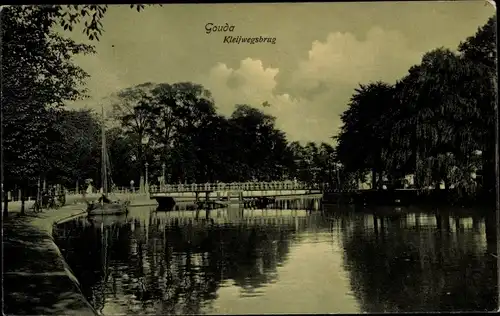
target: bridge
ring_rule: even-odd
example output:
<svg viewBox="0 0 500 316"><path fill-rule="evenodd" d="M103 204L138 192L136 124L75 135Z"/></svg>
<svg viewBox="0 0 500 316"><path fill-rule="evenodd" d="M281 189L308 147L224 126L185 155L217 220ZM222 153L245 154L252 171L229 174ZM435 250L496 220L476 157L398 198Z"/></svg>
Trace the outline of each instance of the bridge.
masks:
<svg viewBox="0 0 500 316"><path fill-rule="evenodd" d="M282 199L286 199L304 197L320 197L322 193L319 187L301 182L291 181L284 181L280 182L255 182L233 183L216 183L194 184L181 184L175 185L169 184L158 186L151 186L149 193L151 199L156 199L161 207L166 207L173 202L184 202L191 201L196 203L200 202L200 198L204 198L206 202L211 201L218 201L228 203L244 203L253 200L266 204L267 202Z"/></svg>

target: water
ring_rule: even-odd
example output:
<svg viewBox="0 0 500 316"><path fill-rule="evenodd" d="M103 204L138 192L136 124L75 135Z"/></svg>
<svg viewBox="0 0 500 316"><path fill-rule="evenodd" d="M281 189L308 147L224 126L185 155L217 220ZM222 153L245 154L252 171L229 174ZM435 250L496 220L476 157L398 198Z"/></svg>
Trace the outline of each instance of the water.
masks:
<svg viewBox="0 0 500 316"><path fill-rule="evenodd" d="M236 208L213 210L208 217L202 212L196 221L194 212L184 211L156 213L147 207L133 208L127 217L108 217L89 222L85 219L79 219L57 226L56 241L81 284L83 293L97 310L105 315L130 314L195 314L332 313L494 310L497 305L497 274L495 237L486 221L475 212L441 212L437 217L434 212L412 209L395 210L391 208L357 211L326 206L317 211L295 210L243 210Z"/></svg>

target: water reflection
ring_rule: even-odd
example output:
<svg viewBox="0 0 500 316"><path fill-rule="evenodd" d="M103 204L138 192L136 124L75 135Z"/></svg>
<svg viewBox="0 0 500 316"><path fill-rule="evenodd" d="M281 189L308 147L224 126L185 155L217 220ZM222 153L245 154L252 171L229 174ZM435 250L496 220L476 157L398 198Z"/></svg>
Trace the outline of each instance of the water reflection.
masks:
<svg viewBox="0 0 500 316"><path fill-rule="evenodd" d="M350 283L363 310L383 312L462 311L490 311L497 308L497 264L495 243L487 242L486 220L477 216L445 211L421 211L417 213L400 213L380 215L380 211L371 214L352 215L348 221L344 221L340 226L345 252L344 260L346 269L350 272Z"/></svg>
<svg viewBox="0 0 500 316"><path fill-rule="evenodd" d="M154 212L147 208L133 208L127 217L98 218L92 222L80 219L65 223L56 228L56 241L81 284L83 293L97 310L107 315L135 313L148 314L261 313L340 313L403 311L492 310L496 305L496 273L495 246L485 238L488 226L484 218L472 215L405 209L352 210L326 207L314 212L315 203L307 203L309 210L302 209L299 202L287 201L280 209L252 210L236 207L196 212L179 209L171 212Z"/></svg>

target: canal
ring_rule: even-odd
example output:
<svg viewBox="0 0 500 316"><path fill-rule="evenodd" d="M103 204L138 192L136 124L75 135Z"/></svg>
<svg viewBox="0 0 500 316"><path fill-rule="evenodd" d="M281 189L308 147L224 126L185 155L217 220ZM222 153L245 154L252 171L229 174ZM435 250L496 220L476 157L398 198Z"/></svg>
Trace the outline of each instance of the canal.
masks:
<svg viewBox="0 0 500 316"><path fill-rule="evenodd" d="M80 283L83 293L96 310L105 315L130 314L136 313L158 315L168 314L331 313L449 311L472 311L495 310L497 306L497 275L496 238L486 219L473 210L449 210L436 212L432 210L383 208L355 210L349 207L319 206L318 210L290 209L296 203L283 203L281 209L257 210L244 210L234 207L203 213L196 220L190 211L156 212L150 207L132 208L126 217L97 218L93 221L81 218L57 226L54 231L55 240Z"/></svg>

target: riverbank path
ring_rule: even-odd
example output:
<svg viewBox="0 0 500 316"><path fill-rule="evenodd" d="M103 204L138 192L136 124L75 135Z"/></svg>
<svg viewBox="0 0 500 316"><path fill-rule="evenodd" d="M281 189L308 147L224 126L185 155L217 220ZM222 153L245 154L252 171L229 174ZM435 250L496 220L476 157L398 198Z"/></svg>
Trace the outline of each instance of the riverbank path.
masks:
<svg viewBox="0 0 500 316"><path fill-rule="evenodd" d="M21 202L10 202L8 218L3 218L2 232L3 252L3 274L4 294L3 314L8 315L96 315L95 311L82 294L78 282L65 261L59 249L54 242L52 235L52 228L54 223L75 217L85 215L85 205L80 203L69 203L65 206L56 210L45 210L40 213L34 213L30 208L33 202L26 202L25 207L26 212L25 216L20 216ZM131 205L144 203L143 199L135 199Z"/></svg>

